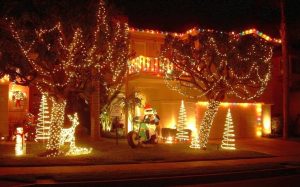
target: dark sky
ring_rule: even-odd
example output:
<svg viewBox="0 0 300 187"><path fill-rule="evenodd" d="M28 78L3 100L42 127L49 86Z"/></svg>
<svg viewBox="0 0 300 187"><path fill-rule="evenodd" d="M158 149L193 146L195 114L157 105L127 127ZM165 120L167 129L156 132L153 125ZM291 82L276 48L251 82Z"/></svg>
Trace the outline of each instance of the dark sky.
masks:
<svg viewBox="0 0 300 187"><path fill-rule="evenodd" d="M157 29L167 31L174 31L181 32L186 30L195 26L198 27L228 31L238 31L255 27L263 32L272 36L279 37L280 19L280 5L278 0L110 0L121 10L128 16L130 25L140 28ZM288 21L293 31L295 26L300 25L300 0L288 0L287 7L287 15Z"/></svg>
<svg viewBox="0 0 300 187"><path fill-rule="evenodd" d="M183 32L193 27L198 27L206 29L216 29L226 31L239 31L252 28L256 28L261 31L273 37L279 37L280 19L280 9L279 0L106 0L121 12L128 17L130 26L141 28L153 29L165 31ZM97 4L97 0L5 0L0 0L0 14L1 16L7 12L11 14L22 14L23 11L35 11L38 17L42 17L55 12L62 15L67 15L65 19L75 18L75 20L85 18L88 12L90 17L95 16L93 12ZM300 43L300 0L287 0L287 18L289 29L289 34L293 42Z"/></svg>

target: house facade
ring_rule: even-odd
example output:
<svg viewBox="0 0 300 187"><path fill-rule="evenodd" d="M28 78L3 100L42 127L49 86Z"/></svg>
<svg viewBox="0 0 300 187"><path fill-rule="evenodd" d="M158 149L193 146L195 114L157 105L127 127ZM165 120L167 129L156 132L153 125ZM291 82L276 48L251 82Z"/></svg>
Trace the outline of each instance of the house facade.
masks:
<svg viewBox="0 0 300 187"><path fill-rule="evenodd" d="M135 111L127 115L120 115L125 125L123 131L128 132L133 129L132 119L135 117L143 118L145 105L150 106L156 111L160 118L159 128L162 133L162 129L175 129L177 126L179 111L181 101L184 101L187 117L187 128L194 132L198 128L208 104L205 98L198 100L190 98L168 88L163 78L163 73L160 64L159 58L161 47L164 42L165 36L169 33L149 30L130 29L130 40L131 48L136 56L129 62L128 71L129 75L124 87L125 95L131 95L137 91L142 98L142 107L135 107ZM222 138L227 110L230 108L235 129L235 134L237 138L248 138L259 137L263 135L268 135L272 133L271 125L272 117L276 117L282 115L282 80L280 60L280 54L275 54L272 60L273 65L272 74L272 78L263 95L258 99L248 102L236 99L226 98L221 104L212 126L210 138L214 139L218 139ZM27 112L37 111L36 107L40 97L34 97L34 94L29 94L29 88L20 86L10 83L6 77L0 80L0 137L8 136L10 127L18 123L22 123L24 117ZM298 107L293 107L292 114L294 119L300 113ZM268 36L264 34L260 36L267 40L273 40ZM299 91L293 93L293 97L298 97ZM115 115L119 115L120 111L116 109ZM248 34L254 32L247 30ZM280 40L273 39L275 42ZM183 34L188 34L192 31Z"/></svg>

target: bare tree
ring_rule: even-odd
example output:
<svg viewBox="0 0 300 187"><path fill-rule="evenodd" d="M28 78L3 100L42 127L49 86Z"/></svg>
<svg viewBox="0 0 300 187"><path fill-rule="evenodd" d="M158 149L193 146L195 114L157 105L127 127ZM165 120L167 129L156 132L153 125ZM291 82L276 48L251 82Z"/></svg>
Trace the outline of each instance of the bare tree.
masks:
<svg viewBox="0 0 300 187"><path fill-rule="evenodd" d="M271 65L270 61L272 56L272 47L261 39L253 36L240 36L231 34L219 33L211 33L198 33L192 36L188 36L187 38L168 36L165 40L161 55L161 60L164 61L164 67L166 68L165 79L167 83L172 89L176 90L185 95L198 99L202 97L207 98L209 102L208 109L205 113L203 120L200 127L200 144L204 150L206 147L211 127L221 101L225 100L225 96L234 96L244 100L250 100L259 97L263 92L267 84L271 77Z"/></svg>

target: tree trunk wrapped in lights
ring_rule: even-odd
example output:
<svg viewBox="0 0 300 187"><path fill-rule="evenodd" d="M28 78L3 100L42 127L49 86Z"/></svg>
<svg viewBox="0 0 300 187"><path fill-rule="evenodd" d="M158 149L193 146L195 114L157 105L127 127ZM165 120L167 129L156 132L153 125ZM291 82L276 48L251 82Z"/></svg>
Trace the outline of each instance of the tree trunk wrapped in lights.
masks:
<svg viewBox="0 0 300 187"><path fill-rule="evenodd" d="M221 102L212 100L213 101L209 101L207 110L205 112L204 117L200 126L200 144L202 149L206 149L206 147L208 140L210 132L211 127L213 123L213 120L216 114L217 114L218 108Z"/></svg>
<svg viewBox="0 0 300 187"><path fill-rule="evenodd" d="M57 101L54 99L52 99L52 105L51 120L50 133L50 137L47 144L47 151L49 154L45 156L56 156L60 154L60 136L64 121L64 114L66 103L66 101L65 100L61 100Z"/></svg>
<svg viewBox="0 0 300 187"><path fill-rule="evenodd" d="M66 99L72 94L82 98L87 102L93 99L99 104L92 105L98 107L93 114L94 120L98 120L100 102L107 104L118 94L124 80L129 52L128 27L127 23L119 21L106 11L106 7L103 0L99 0L98 9L96 13L95 25L90 29L73 28L69 29L67 24L58 23L53 27L42 29L35 28L31 30L27 28L17 28L17 25L12 21L7 20L10 33L12 37L11 41L16 43L23 59L17 62L11 62L10 70L15 71L12 77L17 83L25 85L31 84L36 86L42 92L48 92L49 96L53 98L54 106L51 113L51 117L50 138L48 143L46 156L55 156L60 152L58 143L59 139L58 134L64 124L64 110L66 103ZM91 83L92 78L101 84L98 90L101 90L100 98L96 98L90 97L93 90ZM93 126L96 132L91 134L99 135L98 128ZM27 63L26 70L22 66ZM99 125L98 122L93 124Z"/></svg>
<svg viewBox="0 0 300 187"><path fill-rule="evenodd" d="M206 148L211 127L221 101L230 96L236 97L245 100L251 100L259 97L265 89L271 77L271 68L272 48L271 44L266 41L250 35L244 36L232 33L224 33L194 30L191 35L183 36L167 36L160 56L161 65L165 73L164 79L167 86L173 90L177 91L183 95L197 100L203 97L209 101L208 107L200 126L200 143L202 150Z"/></svg>

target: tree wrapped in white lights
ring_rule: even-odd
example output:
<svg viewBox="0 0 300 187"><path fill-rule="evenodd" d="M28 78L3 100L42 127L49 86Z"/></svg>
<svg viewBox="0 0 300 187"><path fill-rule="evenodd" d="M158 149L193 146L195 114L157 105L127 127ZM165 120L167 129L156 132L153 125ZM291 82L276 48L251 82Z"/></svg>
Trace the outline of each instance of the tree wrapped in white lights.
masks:
<svg viewBox="0 0 300 187"><path fill-rule="evenodd" d="M36 135L35 140L38 141L42 141L44 142L48 140L50 136L50 116L48 104L47 97L47 93L42 93L42 96L39 111L38 117L37 121L38 121L36 128Z"/></svg>
<svg viewBox="0 0 300 187"><path fill-rule="evenodd" d="M186 127L186 121L187 115L186 117L186 112L184 104L184 103L183 99L181 102L181 106L180 107L178 120L177 127L176 139L179 141L187 141L189 138L188 133L189 132L185 131Z"/></svg>
<svg viewBox="0 0 300 187"><path fill-rule="evenodd" d="M223 149L235 150L235 139L234 128L232 120L231 112L230 109L228 109L226 117L225 125L221 147Z"/></svg>
<svg viewBox="0 0 300 187"><path fill-rule="evenodd" d="M10 22L9 27L12 35L25 59L24 61L28 63L32 74L25 77L22 77L22 71L15 67L22 79L28 80L32 85L36 85L41 92L48 92L53 102L51 114L50 137L47 146L46 156L55 156L60 154L60 135L64 122L64 111L67 103L66 100L72 93L81 96L89 90L91 80L99 80L101 84L100 87L105 89L100 92L109 97L114 96L121 86L122 81L126 72L127 61L129 48L128 33L128 25L113 18L107 11L103 0L99 0L99 5L95 22L94 31L90 33L85 32L79 27L68 30L64 27L62 23L58 23L53 27L45 29L36 29L35 31L25 32L17 27L14 22ZM89 94L85 99L89 100ZM25 36L29 33L30 37ZM92 114L96 116L100 114ZM19 80L16 75L16 80Z"/></svg>
<svg viewBox="0 0 300 187"><path fill-rule="evenodd" d="M193 98L199 99L204 96L209 102L208 107L200 126L200 144L202 149L206 149L211 127L221 101L225 100L225 96L234 96L246 100L254 99L260 96L265 89L271 77L271 68L272 46L264 40L250 35L246 36L242 36L230 33L210 32L198 32L194 31L193 35L185 36L167 36L164 44L160 58L162 65L165 69L165 83L173 90L175 90L184 95Z"/></svg>

